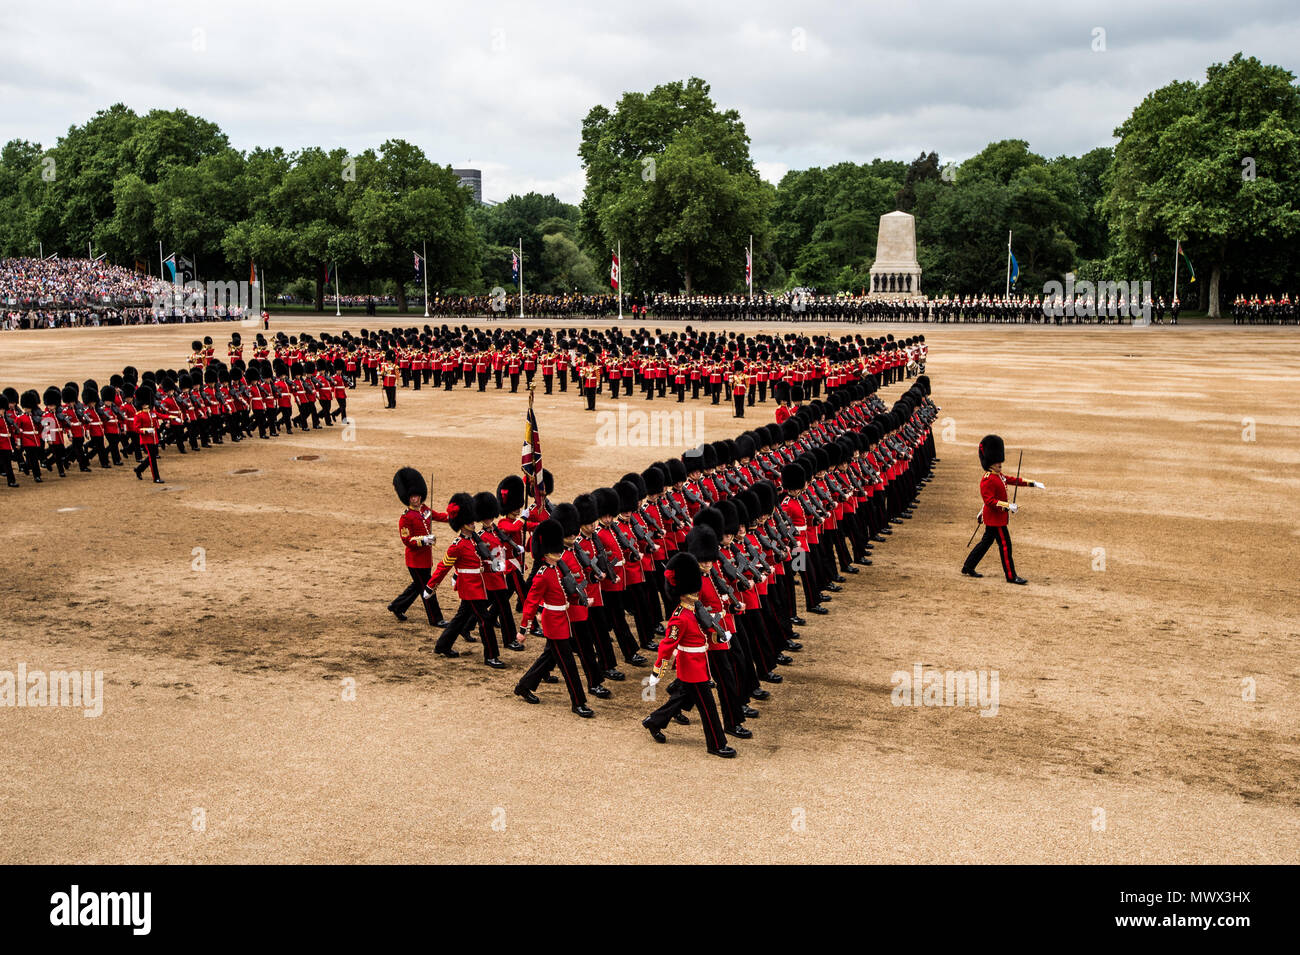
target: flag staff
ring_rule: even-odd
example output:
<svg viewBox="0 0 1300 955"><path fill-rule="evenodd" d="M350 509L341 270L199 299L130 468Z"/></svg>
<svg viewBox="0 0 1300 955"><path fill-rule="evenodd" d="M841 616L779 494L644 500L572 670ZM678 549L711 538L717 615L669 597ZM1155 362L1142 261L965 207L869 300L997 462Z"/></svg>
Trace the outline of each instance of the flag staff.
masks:
<svg viewBox="0 0 1300 955"><path fill-rule="evenodd" d="M1011 264L1011 256L1012 230L1008 231L1008 251L1006 267L1006 286L1004 295L1004 299L1009 298L1009 291Z"/></svg>
<svg viewBox="0 0 1300 955"><path fill-rule="evenodd" d="M428 288L427 261L427 239L422 244L423 251L422 260L422 269L424 280L424 298L425 310L424 317L430 317L429 311Z"/></svg>
<svg viewBox="0 0 1300 955"><path fill-rule="evenodd" d="M520 309L519 316L520 320L524 318L524 294L523 273L524 271L523 260L522 239L520 236L519 243L519 267L518 271L519 285L519 305Z"/></svg>
<svg viewBox="0 0 1300 955"><path fill-rule="evenodd" d="M621 266L621 238L616 244L617 250L618 272L618 300L619 320L623 320L623 306Z"/></svg>
<svg viewBox="0 0 1300 955"><path fill-rule="evenodd" d="M336 285L336 318L341 316L339 282L339 276L337 267L337 263L335 260L334 267L334 274Z"/></svg>

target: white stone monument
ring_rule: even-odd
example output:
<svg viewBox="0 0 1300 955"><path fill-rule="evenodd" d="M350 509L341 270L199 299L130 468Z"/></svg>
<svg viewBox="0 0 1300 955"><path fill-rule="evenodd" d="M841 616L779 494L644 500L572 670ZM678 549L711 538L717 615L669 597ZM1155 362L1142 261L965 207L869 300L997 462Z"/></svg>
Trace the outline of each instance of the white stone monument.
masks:
<svg viewBox="0 0 1300 955"><path fill-rule="evenodd" d="M880 216L876 258L870 270L869 297L885 299L912 299L921 297L920 285L921 271L916 254L915 217L900 210Z"/></svg>

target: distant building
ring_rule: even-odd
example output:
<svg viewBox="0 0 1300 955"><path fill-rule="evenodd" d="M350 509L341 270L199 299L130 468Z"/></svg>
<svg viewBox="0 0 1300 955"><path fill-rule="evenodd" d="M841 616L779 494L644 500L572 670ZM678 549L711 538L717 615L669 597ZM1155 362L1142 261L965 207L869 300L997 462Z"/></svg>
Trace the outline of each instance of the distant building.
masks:
<svg viewBox="0 0 1300 955"><path fill-rule="evenodd" d="M459 177L462 186L469 186L476 202L482 204L482 181L481 170L464 168L458 169L453 167L452 172Z"/></svg>

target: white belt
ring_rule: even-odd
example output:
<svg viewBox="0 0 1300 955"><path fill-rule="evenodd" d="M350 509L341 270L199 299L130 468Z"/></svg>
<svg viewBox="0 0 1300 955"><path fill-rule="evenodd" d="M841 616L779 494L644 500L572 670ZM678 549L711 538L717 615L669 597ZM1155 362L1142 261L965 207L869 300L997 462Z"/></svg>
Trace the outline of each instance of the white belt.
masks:
<svg viewBox="0 0 1300 955"><path fill-rule="evenodd" d="M807 525L794 525L795 529L802 532L807 530Z"/></svg>
<svg viewBox="0 0 1300 955"><path fill-rule="evenodd" d="M707 647L701 646L684 646L679 644L676 649L680 652L697 653L707 653Z"/></svg>
<svg viewBox="0 0 1300 955"><path fill-rule="evenodd" d="M567 612L567 605L554 605L543 603L542 606L543 609L555 612Z"/></svg>
<svg viewBox="0 0 1300 955"><path fill-rule="evenodd" d="M455 573L472 574L481 574L481 568L456 568Z"/></svg>
<svg viewBox="0 0 1300 955"><path fill-rule="evenodd" d="M621 561L621 560L616 562L614 566L623 566L625 561Z"/></svg>

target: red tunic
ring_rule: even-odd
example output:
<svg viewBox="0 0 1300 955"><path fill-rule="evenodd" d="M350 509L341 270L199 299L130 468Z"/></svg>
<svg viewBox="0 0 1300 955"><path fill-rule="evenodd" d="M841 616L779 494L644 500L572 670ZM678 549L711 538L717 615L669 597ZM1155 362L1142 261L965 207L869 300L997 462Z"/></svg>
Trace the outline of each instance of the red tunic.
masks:
<svg viewBox="0 0 1300 955"><path fill-rule="evenodd" d="M996 527L1009 525L1009 511L998 503L1004 504L1008 501L1007 486L1030 486L1030 482L1011 476L1006 476L988 470L982 477L980 483L980 491L983 502L982 519L985 526Z"/></svg>
<svg viewBox="0 0 1300 955"><path fill-rule="evenodd" d="M670 657L674 659L678 678L684 683L705 683L710 679L707 659L708 641L695 619L694 612L684 607L679 607L665 624L665 635L659 644L655 665L656 669L661 668Z"/></svg>
<svg viewBox="0 0 1300 955"><path fill-rule="evenodd" d="M567 602L559 570L556 566L548 564L535 574L523 607L521 622L525 630L536 616L540 618L543 634L548 640L564 640L569 638L570 632Z"/></svg>
<svg viewBox="0 0 1300 955"><path fill-rule="evenodd" d="M482 561L478 554L474 541L463 536L457 538L449 547L445 556L438 564L431 578L428 586L430 590L435 589L454 568L454 586L457 593L462 599L477 600L486 600L486 591L482 575Z"/></svg>

